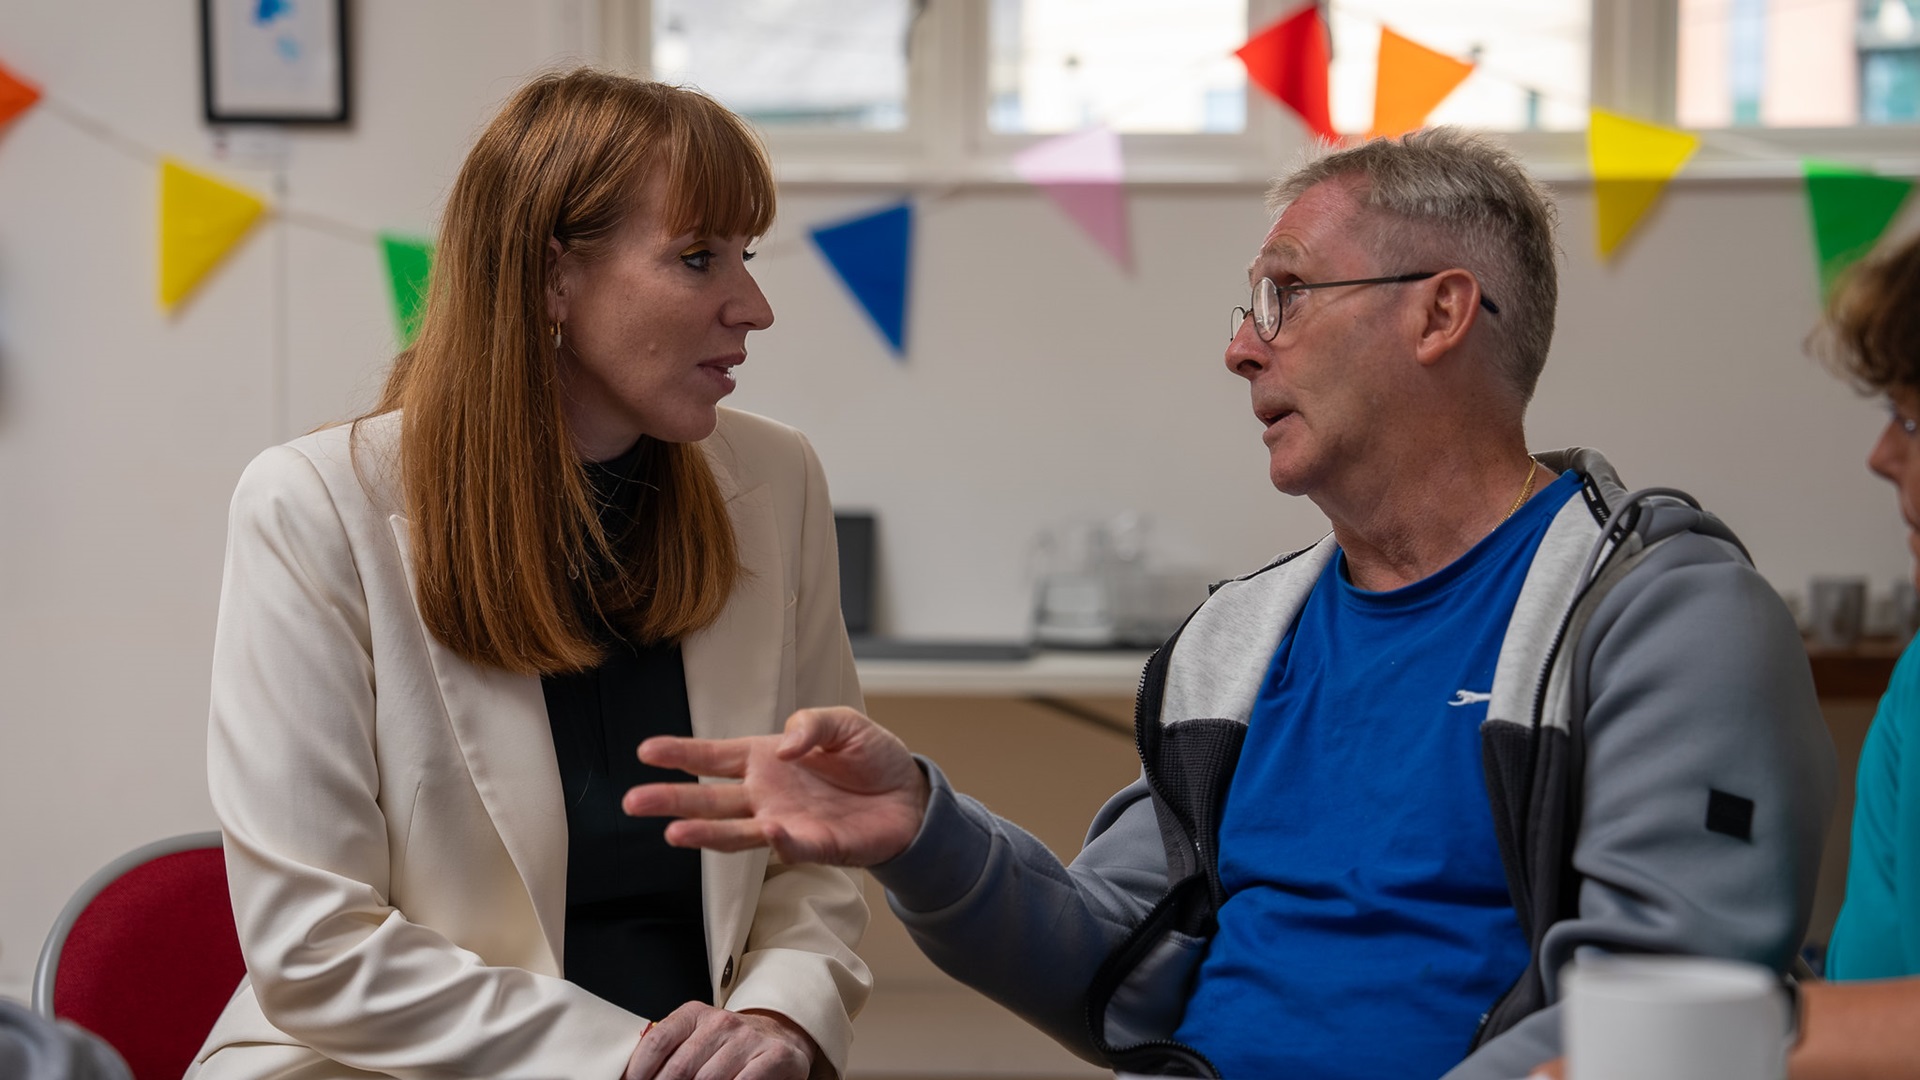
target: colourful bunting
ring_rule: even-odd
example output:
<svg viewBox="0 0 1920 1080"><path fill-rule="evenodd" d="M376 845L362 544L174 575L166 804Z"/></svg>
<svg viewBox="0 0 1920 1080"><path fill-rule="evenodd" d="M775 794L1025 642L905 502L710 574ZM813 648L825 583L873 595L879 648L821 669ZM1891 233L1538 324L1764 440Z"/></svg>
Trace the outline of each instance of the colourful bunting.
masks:
<svg viewBox="0 0 1920 1080"><path fill-rule="evenodd" d="M1330 69L1330 43L1317 3L1310 2L1253 36L1234 53L1245 66L1250 80L1297 113L1306 126L1323 140L1334 141L1339 139L1330 119L1329 73Z"/></svg>
<svg viewBox="0 0 1920 1080"><path fill-rule="evenodd" d="M1638 121L1594 107L1590 112L1588 147L1594 182L1597 245L1602 259L1609 258L1655 202L1669 181L1676 175L1699 147L1700 137L1681 131Z"/></svg>
<svg viewBox="0 0 1920 1080"><path fill-rule="evenodd" d="M1383 26L1377 55L1374 115L1368 137L1398 136L1423 126L1429 114L1474 71L1473 64L1419 44Z"/></svg>
<svg viewBox="0 0 1920 1080"><path fill-rule="evenodd" d="M906 309L912 241L912 205L904 203L840 223L810 230L813 242L889 343L896 359L904 358Z"/></svg>
<svg viewBox="0 0 1920 1080"><path fill-rule="evenodd" d="M161 174L159 298L163 307L172 310L250 229L267 204L260 197L168 159L163 161Z"/></svg>
<svg viewBox="0 0 1920 1080"><path fill-rule="evenodd" d="M1098 128L1045 140L1014 155L1013 168L1022 179L1041 187L1050 199L1125 270L1131 270L1130 244L1123 179L1124 172L1120 136L1110 129Z"/></svg>
<svg viewBox="0 0 1920 1080"><path fill-rule="evenodd" d="M1803 162L1808 204L1812 222L1822 296L1827 295L1846 268L1868 253L1895 217L1914 185L1913 181L1879 176L1870 171L1833 163L1808 160Z"/></svg>
<svg viewBox="0 0 1920 1080"><path fill-rule="evenodd" d="M417 335L425 304L434 248L431 241L394 232L381 232L379 238L388 274L397 336L401 349L409 348Z"/></svg>
<svg viewBox="0 0 1920 1080"><path fill-rule="evenodd" d="M0 125L6 124L31 107L38 101L41 95L39 89L25 81L0 64Z"/></svg>

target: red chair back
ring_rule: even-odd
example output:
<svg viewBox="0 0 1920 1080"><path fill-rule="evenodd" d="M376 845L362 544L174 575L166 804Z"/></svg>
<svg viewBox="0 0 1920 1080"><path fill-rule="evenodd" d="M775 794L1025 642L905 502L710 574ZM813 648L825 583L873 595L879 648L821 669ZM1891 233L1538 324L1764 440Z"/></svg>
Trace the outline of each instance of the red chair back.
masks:
<svg viewBox="0 0 1920 1080"><path fill-rule="evenodd" d="M138 862L106 882L78 913L53 959L52 1012L102 1037L122 1055L136 1080L179 1080L245 973L227 890L222 849L216 846L174 851Z"/></svg>

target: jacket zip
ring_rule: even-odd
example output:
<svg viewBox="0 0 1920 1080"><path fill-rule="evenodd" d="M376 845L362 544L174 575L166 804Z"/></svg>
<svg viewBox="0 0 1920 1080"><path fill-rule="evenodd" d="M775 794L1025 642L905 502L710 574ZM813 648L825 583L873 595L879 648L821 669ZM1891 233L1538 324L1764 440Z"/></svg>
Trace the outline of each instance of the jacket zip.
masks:
<svg viewBox="0 0 1920 1080"><path fill-rule="evenodd" d="M1197 607L1163 644L1152 653L1143 668L1137 684L1135 703L1135 750L1143 765L1143 776L1153 799L1173 813L1192 851L1198 872L1208 876L1210 904L1213 885L1217 883L1217 866L1210 867L1195 826L1174 802L1166 797L1159 781L1157 756L1148 744L1150 730L1158 735L1159 704L1163 696L1171 652L1193 615L1199 613ZM1220 1077L1219 1069L1198 1049L1172 1039L1151 1040L1123 1048L1112 1048L1104 1037L1104 1016L1095 1016L1089 1007L1087 1019L1091 1043L1109 1058L1162 1048L1189 1057L1204 1065L1212 1076ZM1158 903L1115 951L1115 955L1125 954L1155 927ZM1283 555L1247 578L1288 563L1311 549L1312 545ZM1148 717L1149 702L1153 702L1153 718ZM1174 890L1170 881L1168 899Z"/></svg>
<svg viewBox="0 0 1920 1080"><path fill-rule="evenodd" d="M1137 685L1135 706L1136 752L1143 764L1143 774L1152 797L1173 812L1194 852L1197 865L1204 871L1204 863L1193 826L1163 793L1147 740L1150 726L1147 719L1148 700L1158 701L1164 691L1165 673L1171 649L1185 627L1185 623L1148 658ZM1157 1039L1122 1047L1113 1047L1104 1037L1104 1010L1110 1006L1110 992L1102 1003L1101 1015L1096 1015L1090 999L1086 1019L1091 1043L1113 1064L1121 1059L1160 1049L1203 1065L1209 1076L1220 1077L1219 1069L1196 1048L1172 1039ZM1133 950L1145 937L1157 931L1158 915L1175 894L1171 882L1168 893L1114 951L1114 956L1122 956Z"/></svg>
<svg viewBox="0 0 1920 1080"><path fill-rule="evenodd" d="M1544 719L1544 699L1553 667L1563 646L1574 614L1584 602L1619 548L1619 541L1615 540L1614 547L1583 582L1565 611L1550 646L1536 683L1531 719L1532 744L1536 749ZM1529 941L1531 958L1528 969L1481 1014L1469 1046L1469 1053L1483 1045L1487 1027L1493 1016L1519 990L1527 975L1539 962L1538 941ZM1590 509L1600 521L1602 533L1597 543L1606 543L1611 529L1608 522L1616 516L1599 496L1591 478L1583 475L1581 491ZM1529 797L1521 812L1525 815L1531 811L1531 794L1538 763L1537 751L1530 756L1527 783ZM1521 839L1521 850L1516 852L1516 857L1524 857L1525 837L1530 833L1530 823L1524 815L1516 833ZM1623 531L1620 540L1637 523L1637 516L1628 529Z"/></svg>

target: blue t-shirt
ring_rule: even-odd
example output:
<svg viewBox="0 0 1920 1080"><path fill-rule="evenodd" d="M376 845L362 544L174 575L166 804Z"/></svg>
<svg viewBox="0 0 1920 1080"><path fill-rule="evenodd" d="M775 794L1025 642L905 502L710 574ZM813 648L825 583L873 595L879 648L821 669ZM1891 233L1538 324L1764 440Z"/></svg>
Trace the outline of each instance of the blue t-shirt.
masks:
<svg viewBox="0 0 1920 1080"><path fill-rule="evenodd" d="M1839 981L1920 975L1920 750L1906 745L1920 736L1920 638L1902 653L1871 725L1859 760L1845 899L1827 952L1826 975Z"/></svg>
<svg viewBox="0 0 1920 1080"><path fill-rule="evenodd" d="M1176 1038L1203 1051L1227 1079L1437 1077L1464 1057L1480 1017L1526 968L1530 956L1506 884L1483 775L1479 734L1503 637L1533 555L1558 509L1578 492L1578 477L1568 472L1457 561L1419 582L1390 592L1363 592L1348 581L1343 555L1332 560L1277 648L1256 701L1224 813L1219 848L1226 899Z"/></svg>

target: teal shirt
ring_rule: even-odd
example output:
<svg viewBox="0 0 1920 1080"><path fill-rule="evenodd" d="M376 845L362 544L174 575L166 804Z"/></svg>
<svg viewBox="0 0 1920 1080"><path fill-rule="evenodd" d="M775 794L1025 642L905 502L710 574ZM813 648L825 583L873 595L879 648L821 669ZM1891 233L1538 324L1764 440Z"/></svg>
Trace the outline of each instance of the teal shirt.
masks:
<svg viewBox="0 0 1920 1080"><path fill-rule="evenodd" d="M1859 763L1846 895L1827 954L1827 977L1837 980L1876 979L1920 974L1920 746L1907 745L1920 741L1920 638L1916 638L1899 659L1869 730Z"/></svg>

